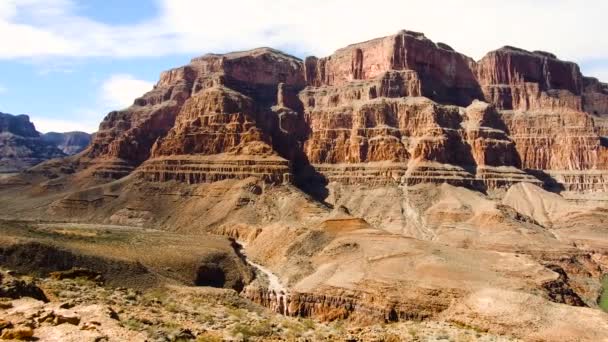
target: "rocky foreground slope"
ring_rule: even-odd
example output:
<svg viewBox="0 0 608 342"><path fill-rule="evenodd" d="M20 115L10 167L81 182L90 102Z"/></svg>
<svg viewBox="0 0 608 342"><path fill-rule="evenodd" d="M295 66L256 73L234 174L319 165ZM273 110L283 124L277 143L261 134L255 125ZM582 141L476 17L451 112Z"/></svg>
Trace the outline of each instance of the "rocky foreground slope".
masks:
<svg viewBox="0 0 608 342"><path fill-rule="evenodd" d="M245 249L233 252L259 270L242 285L241 295L281 315L364 323L418 320L442 322L526 340L602 340L608 333L607 314L600 309L603 279L608 270L608 85L582 75L576 64L559 60L552 54L507 47L491 52L477 62L419 33L403 31L394 35L348 46L327 57L300 59L269 48L195 58L188 65L164 72L156 86L127 109L108 113L88 148L76 156L50 161L0 183L1 217L80 222L162 229L194 237L203 247L210 242L209 233ZM62 246L82 253L81 243ZM181 284L198 285L191 278L181 277Z"/></svg>

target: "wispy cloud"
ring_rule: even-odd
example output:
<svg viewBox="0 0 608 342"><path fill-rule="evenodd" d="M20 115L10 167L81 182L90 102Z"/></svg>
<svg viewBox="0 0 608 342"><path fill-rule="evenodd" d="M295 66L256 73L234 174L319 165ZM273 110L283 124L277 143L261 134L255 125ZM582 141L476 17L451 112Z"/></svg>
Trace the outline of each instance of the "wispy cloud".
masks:
<svg viewBox="0 0 608 342"><path fill-rule="evenodd" d="M342 46L358 41L392 33L403 28L425 32L432 39L446 42L458 50L477 58L489 50L508 44L528 49L539 49L551 51L566 59L579 60L608 56L608 39L603 38L605 13L608 13L608 2L603 0L590 0L583 2L572 0L538 1L515 0L509 1L477 0L379 0L368 6L356 4L349 0L291 0L258 2L247 0L219 1L159 0L159 12L156 18L129 25L108 25L77 14L72 0L4 0L0 6L0 58L13 58L51 56L71 57L104 56L114 57L167 55L176 53L197 54L202 52L234 50L260 46L290 47L309 54L325 55Z"/></svg>
<svg viewBox="0 0 608 342"><path fill-rule="evenodd" d="M0 86L0 94L6 93L8 90L5 86L1 85Z"/></svg>
<svg viewBox="0 0 608 342"><path fill-rule="evenodd" d="M62 118L52 118L32 115L31 117L38 130L42 132L62 132L78 130L91 133L97 131L100 119L103 115L109 111L127 107L133 104L134 99L142 95L153 88L153 83L144 80L140 80L128 74L116 74L109 77L99 84L95 100L87 107L75 108L67 113L63 113Z"/></svg>
<svg viewBox="0 0 608 342"><path fill-rule="evenodd" d="M113 75L103 82L101 89L101 99L103 103L111 107L123 108L133 104L134 99L151 90L154 84L150 82L134 78L132 75L124 74Z"/></svg>
<svg viewBox="0 0 608 342"><path fill-rule="evenodd" d="M62 119L41 117L31 116L31 120L34 124L37 130L43 133L54 132L63 132L76 131L93 132L97 130L96 125L98 124L95 122L83 120L76 120Z"/></svg>

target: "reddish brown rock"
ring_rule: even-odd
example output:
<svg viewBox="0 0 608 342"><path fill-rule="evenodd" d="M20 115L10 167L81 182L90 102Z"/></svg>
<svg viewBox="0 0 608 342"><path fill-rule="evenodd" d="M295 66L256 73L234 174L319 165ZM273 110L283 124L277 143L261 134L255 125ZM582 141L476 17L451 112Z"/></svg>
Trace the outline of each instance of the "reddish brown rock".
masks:
<svg viewBox="0 0 608 342"><path fill-rule="evenodd" d="M163 72L158 82L152 91L135 100L134 105L124 111L110 112L101 124L92 144L87 150L86 157L91 158L99 166L98 175L114 177L121 177L150 157L153 144L160 138L164 137L173 127L177 116L187 99L194 94L208 88L224 85L247 96L252 96L258 105L270 104L276 101L278 83L283 83L295 87L303 87L304 81L301 63L295 58L268 48L263 48L250 51L223 55L208 54L202 57L193 59L189 65ZM178 130L185 127L184 119L178 122ZM175 150L174 153L189 149L183 145L181 150ZM109 158L110 162L98 162Z"/></svg>
<svg viewBox="0 0 608 342"><path fill-rule="evenodd" d="M203 71L202 78L216 76L213 82L195 82L191 97L185 102L177 115L175 123L166 136L159 138L152 150L153 159L141 169L148 179L159 180L175 179L192 183L234 178L242 179L251 176L258 176L272 183L281 183L290 179L289 161L279 157L277 151L288 157L292 155L290 139L294 139L301 123L295 110L300 106L296 94L304 85L301 61L272 49L263 48L250 51L223 55L207 55L193 60L193 64ZM182 74L178 73L160 82L169 82ZM225 158L205 157L226 154ZM159 158L164 156L172 156L172 158ZM200 158L192 158L193 154Z"/></svg>
<svg viewBox="0 0 608 342"><path fill-rule="evenodd" d="M255 120L254 105L252 99L228 88L220 86L205 89L186 101L178 116L177 122L168 135L157 142L153 150L153 156L198 154L207 155L229 152L246 151L251 153L272 154L272 148L267 144L269 139L256 126ZM263 146L256 149L246 148L253 143Z"/></svg>
<svg viewBox="0 0 608 342"><path fill-rule="evenodd" d="M476 80L473 68L475 63L472 59L456 52L444 44L438 45L428 39L421 33L406 31L401 31L394 35L352 45L337 51L332 55L323 59L307 58L305 62L306 75L308 84L314 86L331 85L343 85L355 80L366 80L378 78L386 72L409 70L414 71L421 82L421 94L439 102L451 103L467 106L474 98L481 98L481 94Z"/></svg>
<svg viewBox="0 0 608 342"><path fill-rule="evenodd" d="M264 48L221 55L209 54L192 60L190 64L163 73L155 89L137 100L131 108L107 115L94 141L85 154L96 168L95 174L107 177L122 177L147 160L140 173L150 180L178 180L196 182L259 176L275 184L295 177L299 185L317 180L372 184L415 184L423 182L441 182L478 187L503 187L521 181L541 184L540 180L523 170L537 170L560 175L558 181L578 190L601 189L605 174L591 175L588 170L608 170L608 144L603 136L608 135L608 87L595 79L583 77L576 64L559 60L552 54L505 47L489 53L478 63L442 43L436 44L420 33L400 30L397 34L348 46L325 58L307 57L304 61L269 48ZM576 185L580 182L601 186Z"/></svg>
<svg viewBox="0 0 608 342"><path fill-rule="evenodd" d="M571 111L562 113L540 112L524 112L502 113L522 161L522 168L545 170L575 170L604 169L608 167L602 157L606 152L600 137L596 132L593 119L584 112Z"/></svg>
<svg viewBox="0 0 608 342"><path fill-rule="evenodd" d="M549 109L565 109L582 110L582 101L583 79L578 66L574 63L561 61L552 54L538 51L531 52L507 46L487 54L477 65L477 76L482 90L487 101L495 104L500 109L532 110L544 108Z"/></svg>

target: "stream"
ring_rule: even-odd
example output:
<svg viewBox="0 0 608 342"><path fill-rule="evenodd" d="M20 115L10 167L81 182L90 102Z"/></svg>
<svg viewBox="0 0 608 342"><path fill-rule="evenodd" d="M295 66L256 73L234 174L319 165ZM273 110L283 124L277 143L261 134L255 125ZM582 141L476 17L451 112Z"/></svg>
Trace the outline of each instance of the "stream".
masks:
<svg viewBox="0 0 608 342"><path fill-rule="evenodd" d="M235 240L235 241L238 246L238 251L245 261L255 269L256 277L267 280L267 289L269 293L273 293L276 298L278 306L278 312L287 316L287 303L289 295L288 287L284 286L278 276L265 267L250 260L247 255L243 242Z"/></svg>

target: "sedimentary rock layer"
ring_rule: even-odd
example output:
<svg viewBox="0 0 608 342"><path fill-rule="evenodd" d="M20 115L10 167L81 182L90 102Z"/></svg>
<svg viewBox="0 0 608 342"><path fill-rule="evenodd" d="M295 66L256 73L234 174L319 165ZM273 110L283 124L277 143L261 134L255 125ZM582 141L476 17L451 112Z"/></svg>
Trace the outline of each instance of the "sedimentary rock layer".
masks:
<svg viewBox="0 0 608 342"><path fill-rule="evenodd" d="M560 60L550 53L506 47L490 52L478 62L455 51L445 44L433 42L420 33L401 31L394 35L348 46L325 58L309 57L303 60L269 48L220 55L210 54L192 60L190 64L163 73L154 89L135 101L130 108L109 114L100 126L100 131L84 155L97 169L95 175L121 177L150 158L169 157L176 162L163 170L164 176L152 176L154 180L212 181L223 177L202 174L215 171L208 165L197 170L199 176L190 176L190 156L238 155L243 160L279 157L289 162L290 169L265 178L274 181L291 172L298 183L310 183L312 178L348 183L363 182L367 184L415 184L423 182L441 182L485 188L504 187L518 182L557 183L570 190L602 190L605 178L594 175L608 169L608 86L592 78L583 77L577 64ZM552 180L552 174L565 175ZM143 168L149 171L151 162Z"/></svg>
<svg viewBox="0 0 608 342"><path fill-rule="evenodd" d="M257 177L268 183L277 184L290 183L292 178L288 161L279 157L253 157L226 155L219 154L211 156L187 156L154 158L144 163L137 171L138 175L147 180L160 182L174 180L191 184L213 182L228 179L245 179L251 177Z"/></svg>

